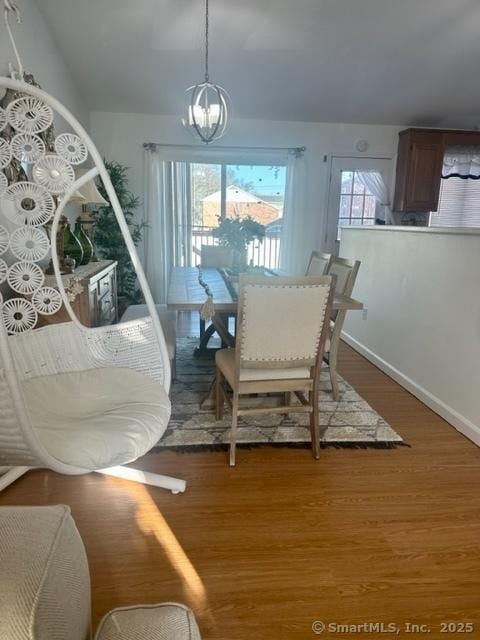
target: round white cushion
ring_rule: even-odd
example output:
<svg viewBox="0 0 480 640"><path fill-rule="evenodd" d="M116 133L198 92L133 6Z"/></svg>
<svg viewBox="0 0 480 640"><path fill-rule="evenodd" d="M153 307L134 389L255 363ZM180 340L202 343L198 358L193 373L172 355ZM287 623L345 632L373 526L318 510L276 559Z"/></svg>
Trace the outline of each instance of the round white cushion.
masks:
<svg viewBox="0 0 480 640"><path fill-rule="evenodd" d="M141 605L114 609L103 618L97 630L94 640L202 640L193 612L184 605L177 603L163 603L156 605Z"/></svg>
<svg viewBox="0 0 480 640"><path fill-rule="evenodd" d="M166 430L170 416L171 408L168 395L160 383L149 377L130 369L110 367L31 378L23 383L25 401L37 436L48 452L63 463L90 470L100 469L130 462L143 455L155 445Z"/></svg>

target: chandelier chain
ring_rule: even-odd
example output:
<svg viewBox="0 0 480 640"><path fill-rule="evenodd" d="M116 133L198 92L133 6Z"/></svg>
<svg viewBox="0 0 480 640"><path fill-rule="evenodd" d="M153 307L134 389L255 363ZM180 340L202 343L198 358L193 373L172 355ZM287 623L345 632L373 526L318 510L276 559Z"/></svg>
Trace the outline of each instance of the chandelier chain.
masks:
<svg viewBox="0 0 480 640"><path fill-rule="evenodd" d="M209 80L209 0L205 0L205 81L208 82Z"/></svg>

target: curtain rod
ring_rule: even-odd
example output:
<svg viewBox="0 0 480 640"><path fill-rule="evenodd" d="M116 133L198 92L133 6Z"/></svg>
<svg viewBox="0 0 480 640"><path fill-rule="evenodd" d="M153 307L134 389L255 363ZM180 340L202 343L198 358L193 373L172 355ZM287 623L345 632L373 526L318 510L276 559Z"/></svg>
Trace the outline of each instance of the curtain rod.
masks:
<svg viewBox="0 0 480 640"><path fill-rule="evenodd" d="M231 146L209 146L208 149L219 151L226 151L231 150L246 151L250 150L255 151L285 151L289 153L292 153L298 156L303 154L307 150L307 146L291 147L253 147ZM197 149L202 148L197 145L184 145L166 144L151 142L145 142L142 147L151 149L159 146L172 148L193 149Z"/></svg>

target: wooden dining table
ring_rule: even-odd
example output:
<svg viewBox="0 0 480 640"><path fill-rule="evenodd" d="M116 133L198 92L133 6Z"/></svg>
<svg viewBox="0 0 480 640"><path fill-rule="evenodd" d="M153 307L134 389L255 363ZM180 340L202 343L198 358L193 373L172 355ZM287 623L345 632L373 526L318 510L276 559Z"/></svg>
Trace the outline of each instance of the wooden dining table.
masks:
<svg viewBox="0 0 480 640"><path fill-rule="evenodd" d="M214 333L218 332L222 340L223 345L228 345L230 337L228 331L227 317L237 315L237 287L234 282L229 280L224 271L216 268L174 267L171 274L167 302L168 309L180 311L200 311L207 298L207 291L211 293L215 310L215 315L210 326L203 333L200 337L200 343L194 355L200 356L211 354L214 350L208 348L208 342ZM353 298L335 293L332 308L336 310L363 310L363 303ZM272 270L265 270L274 277L281 272Z"/></svg>

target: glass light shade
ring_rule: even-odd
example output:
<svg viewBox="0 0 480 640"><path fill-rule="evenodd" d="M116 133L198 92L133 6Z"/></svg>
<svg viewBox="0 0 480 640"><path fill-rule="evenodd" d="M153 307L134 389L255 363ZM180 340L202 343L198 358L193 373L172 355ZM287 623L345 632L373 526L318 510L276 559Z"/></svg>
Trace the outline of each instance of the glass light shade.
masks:
<svg viewBox="0 0 480 640"><path fill-rule="evenodd" d="M186 91L186 111L187 117L183 119L183 124L190 132L194 137L198 137L203 142L207 144L222 137L226 132L230 102L228 94L221 86L209 82L205 82L191 87Z"/></svg>

